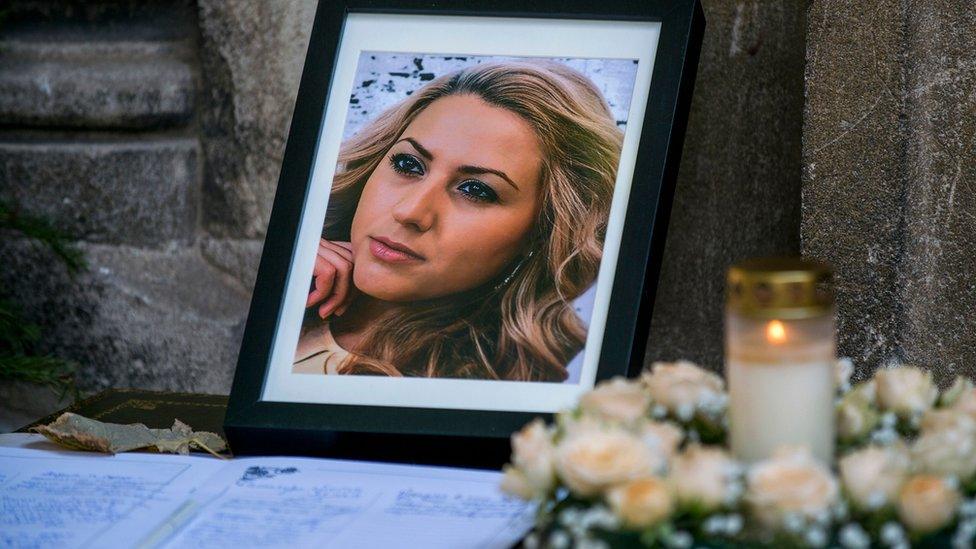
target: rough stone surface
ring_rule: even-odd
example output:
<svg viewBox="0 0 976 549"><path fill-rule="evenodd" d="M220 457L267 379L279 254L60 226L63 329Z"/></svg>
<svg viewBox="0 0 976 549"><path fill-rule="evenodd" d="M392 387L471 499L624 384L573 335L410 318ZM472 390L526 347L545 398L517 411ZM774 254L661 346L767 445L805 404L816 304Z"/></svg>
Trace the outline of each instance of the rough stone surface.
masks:
<svg viewBox="0 0 976 549"><path fill-rule="evenodd" d="M190 241L195 233L198 203L198 144L192 139L166 139L126 142L102 141L90 142L76 141L0 142L0 195L13 200L25 211L44 216L70 235L89 241L159 246L172 241Z"/></svg>
<svg viewBox="0 0 976 549"><path fill-rule="evenodd" d="M218 393L229 392L245 318L248 294L237 281L210 266L194 249L156 251L120 246L81 244L88 262L88 271L73 278L44 251L23 240L8 237L0 243L0 285L9 290L14 299L24 310L25 316L40 325L44 333L43 350L82 364L78 380L81 390L96 391L111 387ZM29 280L17 275L23 272L33 272ZM47 270L37 270L37 264L48 264Z"/></svg>
<svg viewBox="0 0 976 549"><path fill-rule="evenodd" d="M203 145L206 160L204 210L206 227L218 237L249 238L262 236L267 225L309 36L315 8L314 0L287 0L271 3L266 2L201 0L199 4L199 21L202 38L201 59L205 90L201 113Z"/></svg>
<svg viewBox="0 0 976 549"><path fill-rule="evenodd" d="M892 357L898 348L897 327L903 314L899 304L898 267L902 255L903 207L903 121L900 117L902 77L899 61L902 39L901 0L889 0L873 3L866 17L864 10L824 3L811 4L808 14L808 54L806 72L807 98L804 131L804 169L802 233L804 254L832 262L837 274L840 351L864 363L877 364Z"/></svg>
<svg viewBox="0 0 976 549"><path fill-rule="evenodd" d="M65 43L60 42L0 41L0 119L6 125L104 128L108 127L137 128L185 123L192 117L194 109L195 76L188 58L192 50L170 44L160 45L142 42Z"/></svg>
<svg viewBox="0 0 976 549"><path fill-rule="evenodd" d="M804 10L800 3L774 3L757 1L704 1L707 26L682 159L645 362L690 358L720 372L722 366L723 316L725 273L730 264L751 256L799 253L800 151L803 106Z"/></svg>
<svg viewBox="0 0 976 549"><path fill-rule="evenodd" d="M242 284L204 262L198 250L202 163L197 126L198 111L197 8L194 0L18 0L3 3L0 30L0 198L16 200L22 210L44 216L77 240L94 269L72 282L57 260L8 234L0 234L0 296L23 304L27 319L43 325L46 350L79 362L81 386L86 392L116 386L227 390L247 299ZM27 384L0 382L0 430L9 430L63 406L47 388ZM220 309L209 300L220 295L230 304Z"/></svg>
<svg viewBox="0 0 976 549"><path fill-rule="evenodd" d="M99 39L130 40L134 38L157 41L168 41L194 34L193 21L195 0L6 0L4 4L4 16L3 25L0 29L0 37L6 38L13 37L44 40L53 37L86 41L95 38Z"/></svg>
<svg viewBox="0 0 976 549"><path fill-rule="evenodd" d="M69 396L59 400L59 395L53 390L30 383L1 380L0 386L0 433L10 432L29 424L38 419L73 404Z"/></svg>
<svg viewBox="0 0 976 549"><path fill-rule="evenodd" d="M939 0L926 2L912 2L907 27L908 49L905 110L909 127L907 154L906 203L908 218L905 237L904 279L905 323L903 327L903 349L905 361L929 366L944 383L957 374L976 375L976 198L976 37L976 1Z"/></svg>
<svg viewBox="0 0 976 549"><path fill-rule="evenodd" d="M971 40L976 30L974 6L968 1L906 2L887 0L859 6L816 1L810 4L806 76L802 242L803 254L829 259L837 270L840 352L855 358L861 378L888 362L910 362L930 368L943 383L957 373L976 374L976 244L972 237L976 229L976 187L975 133L976 129L976 51Z"/></svg>
<svg viewBox="0 0 976 549"><path fill-rule="evenodd" d="M253 290L264 242L260 240L236 239L225 239L205 238L200 243L202 255L211 265L225 273L241 284L249 296Z"/></svg>

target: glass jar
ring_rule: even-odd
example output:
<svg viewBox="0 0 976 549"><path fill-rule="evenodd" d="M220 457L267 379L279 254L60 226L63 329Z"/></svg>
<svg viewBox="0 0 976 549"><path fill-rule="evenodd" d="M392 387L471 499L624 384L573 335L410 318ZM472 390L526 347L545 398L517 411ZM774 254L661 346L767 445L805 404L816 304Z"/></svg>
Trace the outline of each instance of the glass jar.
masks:
<svg viewBox="0 0 976 549"><path fill-rule="evenodd" d="M725 321L725 371L729 389L729 427L730 445L734 455L747 463L767 458L781 445L806 445L814 456L826 463L832 463L834 449L836 381L834 371L836 361L835 312L830 282L831 270L824 264L807 260L788 258L766 258L746 261L731 268L728 275L728 294Z"/></svg>

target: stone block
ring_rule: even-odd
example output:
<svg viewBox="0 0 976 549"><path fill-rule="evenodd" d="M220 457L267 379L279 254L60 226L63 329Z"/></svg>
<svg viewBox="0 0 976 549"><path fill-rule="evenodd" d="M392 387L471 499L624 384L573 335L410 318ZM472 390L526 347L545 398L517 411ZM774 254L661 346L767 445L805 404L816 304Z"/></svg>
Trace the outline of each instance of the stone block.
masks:
<svg viewBox="0 0 976 549"><path fill-rule="evenodd" d="M905 102L906 122L911 131L906 137L906 201L904 291L903 356L905 361L928 367L946 384L957 374L976 379L976 213L976 74L976 51L973 40L976 35L976 16L972 2L953 0L911 3L906 36L910 56L906 59Z"/></svg>
<svg viewBox="0 0 976 549"><path fill-rule="evenodd" d="M210 264L238 282L250 294L253 290L264 243L262 240L203 238L200 244L202 255Z"/></svg>
<svg viewBox="0 0 976 549"><path fill-rule="evenodd" d="M837 268L840 353L854 357L860 379L886 363L905 362L929 368L943 385L959 374L976 375L976 241L971 237L976 231L976 190L970 182L976 179L976 163L973 153L976 136L976 54L971 46L976 20L971 4L963 0L912 3L884 0L867 6L814 2L809 9L802 232L803 253L830 260Z"/></svg>
<svg viewBox="0 0 976 549"><path fill-rule="evenodd" d="M196 92L194 70L189 60L191 49L172 43L130 42L66 42L0 41L0 124L8 126L139 129L187 123L193 116Z"/></svg>
<svg viewBox="0 0 976 549"><path fill-rule="evenodd" d="M838 298L839 352L871 367L895 358L899 347L898 325L901 321L899 265L903 251L899 236L903 228L903 166L899 157L903 151L900 89L902 28L901 1L885 0L871 5L870 15L852 5L814 6L809 10L808 51L806 73L807 98L804 129L804 167L802 233L804 254L828 261L835 267ZM870 372L861 367L859 377Z"/></svg>
<svg viewBox="0 0 976 549"><path fill-rule="evenodd" d="M197 215L198 144L195 139L163 139L129 142L98 141L94 142L0 142L0 195L14 200L24 211L45 216L73 237L94 242L119 243L158 247L173 241L188 242L194 237Z"/></svg>
<svg viewBox="0 0 976 549"><path fill-rule="evenodd" d="M42 350L80 363L79 386L86 391L98 391L109 387L216 393L227 393L230 389L250 294L206 262L195 248L176 248L166 251L88 244L80 245L88 263L88 270L72 278L63 267L46 252L17 237L0 240L0 288L24 309L26 318L42 327Z"/></svg>
<svg viewBox="0 0 976 549"><path fill-rule="evenodd" d="M206 160L204 179L204 224L215 236L231 238L259 238L263 236L270 213L316 5L315 0L284 0L277 2L259 2L203 0L199 2L200 53L204 92L201 96L200 116L203 150Z"/></svg>

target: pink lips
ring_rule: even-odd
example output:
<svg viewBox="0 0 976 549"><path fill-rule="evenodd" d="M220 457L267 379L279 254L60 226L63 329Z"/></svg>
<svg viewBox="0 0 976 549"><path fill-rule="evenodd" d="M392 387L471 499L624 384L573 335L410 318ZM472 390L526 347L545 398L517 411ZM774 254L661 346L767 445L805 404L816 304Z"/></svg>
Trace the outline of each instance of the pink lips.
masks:
<svg viewBox="0 0 976 549"><path fill-rule="evenodd" d="M418 254L404 244L393 241L383 237L369 237L369 245L371 253L378 259L386 262L395 263L414 262L425 261L424 257Z"/></svg>

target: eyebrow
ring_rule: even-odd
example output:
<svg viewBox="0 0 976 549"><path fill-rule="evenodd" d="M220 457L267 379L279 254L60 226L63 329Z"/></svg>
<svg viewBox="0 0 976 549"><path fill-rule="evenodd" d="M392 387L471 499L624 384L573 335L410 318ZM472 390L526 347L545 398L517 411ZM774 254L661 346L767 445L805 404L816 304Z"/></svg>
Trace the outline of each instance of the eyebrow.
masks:
<svg viewBox="0 0 976 549"><path fill-rule="evenodd" d="M520 191L520 189L504 172L490 168L478 166L464 165L458 169L459 172L467 175L487 174L493 174L499 177L516 189ZM404 141L409 142L423 157L429 161L434 160L434 155L413 138L407 137L399 140L394 144Z"/></svg>

